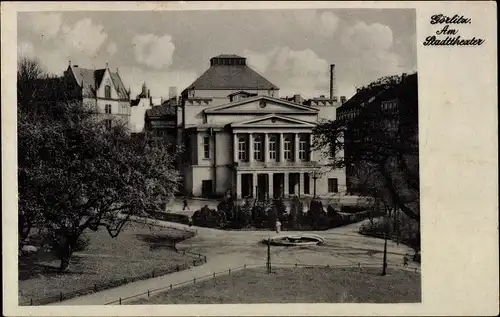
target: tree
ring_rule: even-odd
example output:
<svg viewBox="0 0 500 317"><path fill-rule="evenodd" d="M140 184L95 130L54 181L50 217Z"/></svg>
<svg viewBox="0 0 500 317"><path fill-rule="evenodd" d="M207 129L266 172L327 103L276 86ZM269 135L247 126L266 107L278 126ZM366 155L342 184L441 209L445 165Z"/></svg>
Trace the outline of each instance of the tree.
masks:
<svg viewBox="0 0 500 317"><path fill-rule="evenodd" d="M419 203L418 128L417 85L416 74L411 76L398 76L385 77L361 89L355 97L343 106L350 106L359 113L354 119L343 119L326 121L319 124L314 130L314 147L328 153L330 161L329 165L333 168L347 168L365 173L363 182L357 184L357 190L363 194L374 196L384 195L390 203L394 205L410 218L420 222ZM398 111L388 112L380 106L380 101L389 99L399 99Z"/></svg>
<svg viewBox="0 0 500 317"><path fill-rule="evenodd" d="M401 210L408 218L420 223L419 200L418 128L417 74L409 76L391 76L382 78L359 90L355 96L342 106L349 109L355 118L346 116L333 121L329 121L319 124L314 131L316 148L328 152L331 166L335 168L345 168L355 173L350 179L359 195L372 198L378 206L382 205L385 211L385 216L383 232L384 236L384 254L382 275L386 274L386 260L387 240L389 233L388 223L392 213ZM382 106L388 104L395 105L391 101L396 101L397 107L391 108Z"/></svg>
<svg viewBox="0 0 500 317"><path fill-rule="evenodd" d="M19 210L20 218L31 219L19 225L24 238L30 233L26 228L35 226L48 232L58 241L58 255L61 260L60 270L68 270L73 251L80 236L86 230L97 230L101 227L105 228L112 237L117 237L126 223L134 216L146 216L152 212L161 211L163 205L176 191L180 179L174 165L175 156L168 150L168 145L147 135L132 138L126 127L118 122L110 129L106 129L95 110L87 108L80 102L57 102L57 100L44 100L47 107L30 108L30 98L24 98L19 108L18 127L18 160Z"/></svg>

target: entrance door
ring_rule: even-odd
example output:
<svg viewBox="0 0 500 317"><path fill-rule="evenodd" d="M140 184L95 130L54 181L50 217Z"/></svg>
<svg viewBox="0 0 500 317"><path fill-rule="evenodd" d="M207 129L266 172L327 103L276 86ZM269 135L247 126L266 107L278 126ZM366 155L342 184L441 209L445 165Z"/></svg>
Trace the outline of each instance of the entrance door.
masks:
<svg viewBox="0 0 500 317"><path fill-rule="evenodd" d="M258 200L265 200L267 195L266 195L268 191L268 178L267 180L268 174L258 174L257 179L257 196Z"/></svg>
<svg viewBox="0 0 500 317"><path fill-rule="evenodd" d="M212 196L213 195L212 180L203 180L202 183L202 196L208 198Z"/></svg>

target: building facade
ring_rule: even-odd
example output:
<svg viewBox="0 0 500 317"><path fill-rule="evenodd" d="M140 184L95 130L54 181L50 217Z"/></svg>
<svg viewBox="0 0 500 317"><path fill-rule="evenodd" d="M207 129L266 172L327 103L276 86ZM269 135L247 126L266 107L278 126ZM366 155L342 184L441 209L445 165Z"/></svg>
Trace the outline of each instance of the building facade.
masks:
<svg viewBox="0 0 500 317"><path fill-rule="evenodd" d="M186 195L211 197L224 195L230 192L239 198L250 197L266 198L315 195L324 197L340 195L345 187L345 172L341 170L332 170L327 166L326 155L312 150L312 130L322 118L334 119L339 102L324 98L319 102L310 101L309 105L279 97L279 88L246 65L246 58L235 55L220 55L210 60L210 68L182 92L180 105L177 111L178 140L185 148L185 155L180 167L184 178L184 187Z"/></svg>
<svg viewBox="0 0 500 317"><path fill-rule="evenodd" d="M355 95L337 109L337 119L349 122L355 120L363 113L363 125L366 119L378 121L381 125L376 128L382 131L397 133L405 137L412 137L418 135L418 84L417 73L408 75L406 74L384 78L364 88L358 89ZM355 194L359 191L355 183L352 179L356 172L355 164L346 164L346 183L347 191ZM343 136L346 138L344 151L346 158L354 157L349 145L357 141L367 142L367 140L359 140L347 130ZM404 129L412 131L410 132L402 131ZM408 142L414 142L415 140L408 140Z"/></svg>
<svg viewBox="0 0 500 317"><path fill-rule="evenodd" d="M130 93L125 87L117 69L116 72L112 72L107 66L103 69L89 69L70 64L63 76L66 87L71 99L81 100L83 104L92 107L97 110L108 128L115 124L129 124L131 109Z"/></svg>

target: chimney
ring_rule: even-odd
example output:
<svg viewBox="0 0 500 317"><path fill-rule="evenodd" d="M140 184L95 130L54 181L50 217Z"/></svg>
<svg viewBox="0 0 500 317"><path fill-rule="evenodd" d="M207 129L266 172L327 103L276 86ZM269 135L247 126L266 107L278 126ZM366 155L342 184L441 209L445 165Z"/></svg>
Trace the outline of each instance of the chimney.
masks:
<svg viewBox="0 0 500 317"><path fill-rule="evenodd" d="M293 101L296 103L301 103L301 98L300 94L295 94L293 98Z"/></svg>
<svg viewBox="0 0 500 317"><path fill-rule="evenodd" d="M147 97L151 97L150 93L150 89L148 89L147 92Z"/></svg>
<svg viewBox="0 0 500 317"><path fill-rule="evenodd" d="M177 98L177 87L169 87L169 99L176 98Z"/></svg>
<svg viewBox="0 0 500 317"><path fill-rule="evenodd" d="M331 64L330 67L330 99L334 99L333 98L336 94L336 89L335 84L336 86L335 80L336 82L335 73L335 64Z"/></svg>

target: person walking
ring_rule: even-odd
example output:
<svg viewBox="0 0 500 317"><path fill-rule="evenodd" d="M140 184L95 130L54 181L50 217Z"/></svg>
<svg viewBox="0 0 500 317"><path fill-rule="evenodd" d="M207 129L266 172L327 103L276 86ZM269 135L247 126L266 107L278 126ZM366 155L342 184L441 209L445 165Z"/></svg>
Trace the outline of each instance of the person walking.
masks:
<svg viewBox="0 0 500 317"><path fill-rule="evenodd" d="M190 207L189 209L187 198L184 198L183 203L183 207L182 211L185 211L187 209L189 211L190 211Z"/></svg>
<svg viewBox="0 0 500 317"><path fill-rule="evenodd" d="M408 266L409 259L408 258L408 254L405 254L404 258L403 259L405 268L407 266Z"/></svg>

